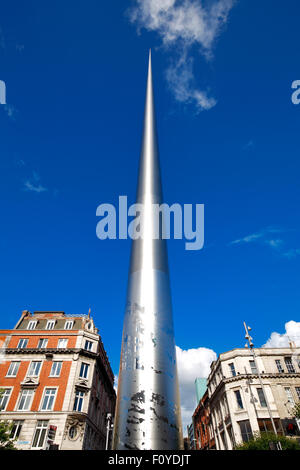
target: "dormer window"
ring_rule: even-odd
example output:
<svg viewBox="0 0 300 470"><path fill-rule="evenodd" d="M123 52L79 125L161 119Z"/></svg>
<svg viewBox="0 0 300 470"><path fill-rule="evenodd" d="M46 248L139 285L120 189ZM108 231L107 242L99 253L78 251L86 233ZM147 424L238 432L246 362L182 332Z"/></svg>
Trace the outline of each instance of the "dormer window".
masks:
<svg viewBox="0 0 300 470"><path fill-rule="evenodd" d="M37 321L29 321L27 328L27 330L32 330L36 329L37 323Z"/></svg>
<svg viewBox="0 0 300 470"><path fill-rule="evenodd" d="M55 325L55 320L48 320L46 326L46 330L53 330Z"/></svg>
<svg viewBox="0 0 300 470"><path fill-rule="evenodd" d="M65 325L65 329L67 330L71 330L73 328L74 322L75 321L69 321L71 320L67 321L66 321Z"/></svg>

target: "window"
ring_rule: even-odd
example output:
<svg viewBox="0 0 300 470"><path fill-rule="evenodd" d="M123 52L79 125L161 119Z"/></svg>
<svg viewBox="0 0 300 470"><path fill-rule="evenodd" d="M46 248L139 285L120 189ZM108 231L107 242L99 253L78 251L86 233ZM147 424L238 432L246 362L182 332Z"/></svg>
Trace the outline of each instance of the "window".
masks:
<svg viewBox="0 0 300 470"><path fill-rule="evenodd" d="M1 411L5 410L11 393L11 389L2 389L3 391L0 396L0 411Z"/></svg>
<svg viewBox="0 0 300 470"><path fill-rule="evenodd" d="M53 330L55 325L55 320L48 320L46 326L46 330Z"/></svg>
<svg viewBox="0 0 300 470"><path fill-rule="evenodd" d="M235 377L236 375L236 373L234 363L230 363L229 365L230 371L232 376Z"/></svg>
<svg viewBox="0 0 300 470"><path fill-rule="evenodd" d="M37 423L37 424L33 441L32 446L32 448L43 448L45 441L46 436L48 427L48 421L43 421L39 420Z"/></svg>
<svg viewBox="0 0 300 470"><path fill-rule="evenodd" d="M251 370L252 375L253 374L257 374L257 370L256 365L254 360L250 360L249 362Z"/></svg>
<svg viewBox="0 0 300 470"><path fill-rule="evenodd" d="M300 387L296 387L296 389L295 387L296 391L299 401L300 399Z"/></svg>
<svg viewBox="0 0 300 470"><path fill-rule="evenodd" d="M283 367L282 369L281 361L279 360L275 360L276 365L279 373L283 373L284 371Z"/></svg>
<svg viewBox="0 0 300 470"><path fill-rule="evenodd" d="M88 377L89 365L90 364L82 363L81 362L80 375L79 373L80 378L84 378L86 379Z"/></svg>
<svg viewBox="0 0 300 470"><path fill-rule="evenodd" d="M54 361L52 364L50 375L52 377L59 377L60 375L61 370L62 366L62 362L60 361Z"/></svg>
<svg viewBox="0 0 300 470"><path fill-rule="evenodd" d="M31 402L33 397L34 391L30 389L25 389L21 391L21 393L18 405L18 411L28 411L30 408Z"/></svg>
<svg viewBox="0 0 300 470"><path fill-rule="evenodd" d="M258 388L257 391L258 396L261 407L267 407L267 405L264 393L262 388Z"/></svg>
<svg viewBox="0 0 300 470"><path fill-rule="evenodd" d="M51 411L53 408L54 403L56 394L56 389L54 388L46 388L45 390L41 408L41 410L46 411Z"/></svg>
<svg viewBox="0 0 300 470"><path fill-rule="evenodd" d="M40 340L39 338L38 347L39 349L43 349L47 347L48 341L48 339L42 338Z"/></svg>
<svg viewBox="0 0 300 470"><path fill-rule="evenodd" d="M286 357L284 358L287 369L289 373L295 373L295 369L292 363L292 358L290 357Z"/></svg>
<svg viewBox="0 0 300 470"><path fill-rule="evenodd" d="M20 420L15 420L17 421L13 421L12 425L13 424L10 436L10 438L14 440L18 438L21 432L24 421Z"/></svg>
<svg viewBox="0 0 300 470"><path fill-rule="evenodd" d="M273 434L274 430L273 425L271 419L257 419L258 424L260 432L272 432ZM283 434L282 429L281 422L280 424L280 419L276 418L273 419L273 420L275 427L277 431L277 434L281 435Z"/></svg>
<svg viewBox="0 0 300 470"><path fill-rule="evenodd" d="M243 441L244 442L248 442L252 437L252 431L251 426L249 420L239 421L238 423L240 427L241 436Z"/></svg>
<svg viewBox="0 0 300 470"><path fill-rule="evenodd" d="M93 342L87 340L85 341L85 345L84 349L90 351L92 351L93 346Z"/></svg>
<svg viewBox="0 0 300 470"><path fill-rule="evenodd" d="M34 330L36 328L37 322L38 321L29 321L27 328L27 330Z"/></svg>
<svg viewBox="0 0 300 470"><path fill-rule="evenodd" d="M243 409L243 404L240 391L239 390L235 390L237 391L234 391L236 398L237 404L239 409Z"/></svg>
<svg viewBox="0 0 300 470"><path fill-rule="evenodd" d="M67 330L71 330L73 328L74 322L75 321L66 321L65 325L65 329Z"/></svg>
<svg viewBox="0 0 300 470"><path fill-rule="evenodd" d="M18 361L12 361L10 364L7 374L7 377L16 377L20 364L20 362Z"/></svg>
<svg viewBox="0 0 300 470"><path fill-rule="evenodd" d="M63 349L67 347L67 344L68 340L66 339L59 339L58 342L58 348Z"/></svg>
<svg viewBox="0 0 300 470"><path fill-rule="evenodd" d="M35 361L31 362L27 376L28 375L30 377L38 377L42 363L41 361Z"/></svg>
<svg viewBox="0 0 300 470"><path fill-rule="evenodd" d="M287 399L290 404L294 405L295 403L292 393L291 389L288 387L283 388L285 389L285 394L286 392Z"/></svg>
<svg viewBox="0 0 300 470"><path fill-rule="evenodd" d="M75 399L74 404L73 411L82 411L84 396L84 392L80 391L76 391L75 395Z"/></svg>
<svg viewBox="0 0 300 470"><path fill-rule="evenodd" d="M73 425L73 426L70 427L69 432L69 437L71 440L75 440L77 436L77 427Z"/></svg>
<svg viewBox="0 0 300 470"><path fill-rule="evenodd" d="M28 339L23 338L19 340L17 348L18 348L22 349L27 347L28 341Z"/></svg>

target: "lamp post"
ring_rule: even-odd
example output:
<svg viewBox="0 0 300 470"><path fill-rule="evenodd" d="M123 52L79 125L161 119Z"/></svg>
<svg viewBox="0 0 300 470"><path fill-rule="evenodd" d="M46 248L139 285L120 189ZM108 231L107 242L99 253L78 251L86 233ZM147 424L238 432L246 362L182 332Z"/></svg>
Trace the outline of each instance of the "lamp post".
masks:
<svg viewBox="0 0 300 470"><path fill-rule="evenodd" d="M252 329L244 323L245 331L246 333L245 338L247 339L248 343L249 344L246 343L245 347L249 347L254 361L259 380L265 399L268 411L271 421L272 425L275 435L277 435L277 432L271 409L269 403L265 390L259 370L256 358L256 356L253 341L252 343L253 338L250 335L248 331Z"/></svg>
<svg viewBox="0 0 300 470"><path fill-rule="evenodd" d="M109 444L109 436L110 432L113 428L112 419L112 415L111 413L107 413L106 418L106 422L107 426L106 427L106 443L105 450L108 450Z"/></svg>

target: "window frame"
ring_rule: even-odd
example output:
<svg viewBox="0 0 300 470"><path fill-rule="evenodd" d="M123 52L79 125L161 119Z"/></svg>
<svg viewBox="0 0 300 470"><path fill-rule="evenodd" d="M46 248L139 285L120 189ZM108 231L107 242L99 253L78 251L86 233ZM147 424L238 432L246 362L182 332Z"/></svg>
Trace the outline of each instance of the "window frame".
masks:
<svg viewBox="0 0 300 470"><path fill-rule="evenodd" d="M81 390L75 390L74 402L73 407L73 411L80 412L82 412L83 407L84 403L85 393ZM79 402L80 404L80 410L79 407Z"/></svg>
<svg viewBox="0 0 300 470"><path fill-rule="evenodd" d="M1 395L0 400L0 412L6 411L6 409L10 400L11 395L13 388L14 387L1 387L1 391L2 390L5 392ZM5 405L2 409L3 402L6 397ZM8 392L8 395L6 395L6 392Z"/></svg>
<svg viewBox="0 0 300 470"><path fill-rule="evenodd" d="M288 373L294 373L292 374L296 373L296 371L292 361L292 357L288 356L284 357L284 360L287 370Z"/></svg>
<svg viewBox="0 0 300 470"><path fill-rule="evenodd" d="M21 433L24 422L24 420L13 420L12 423L12 427L10 435L10 439L14 440L18 439Z"/></svg>
<svg viewBox="0 0 300 470"><path fill-rule="evenodd" d="M264 391L262 387L258 387L256 390L260 405L263 408L267 408L267 404L266 397Z"/></svg>
<svg viewBox="0 0 300 470"><path fill-rule="evenodd" d="M39 338L39 341L37 347L39 349L46 349L48 344L48 338ZM40 342L42 341L45 341L46 343L45 347L40 346Z"/></svg>
<svg viewBox="0 0 300 470"><path fill-rule="evenodd" d="M18 342L17 349L25 349L27 346L28 342L28 338L20 338ZM25 342L25 346L20 346L21 341L22 342Z"/></svg>
<svg viewBox="0 0 300 470"><path fill-rule="evenodd" d="M33 449L42 449L44 448L46 439L48 434L49 424L49 420L38 420L36 424L35 430L33 436L31 447ZM42 443L42 445L36 445L34 447L35 439L37 444L41 443L41 437L43 438ZM39 434L36 440L37 433L39 433ZM46 425L43 424L46 423ZM42 432L45 431L44 433Z"/></svg>
<svg viewBox="0 0 300 470"><path fill-rule="evenodd" d="M60 377L63 363L63 361L52 361L51 369L50 372L49 377L56 377L56 378ZM55 364L60 364L59 372L57 375L56 371L57 373L57 367L56 367L54 372L56 373L53 373L54 365Z"/></svg>
<svg viewBox="0 0 300 470"><path fill-rule="evenodd" d="M42 367L43 361L39 361L33 360L29 365L27 373L27 377L32 377L34 378L39 377ZM38 372L38 373L33 374L31 370L33 368L35 372L35 368L39 363ZM32 365L35 364L35 366Z"/></svg>
<svg viewBox="0 0 300 470"><path fill-rule="evenodd" d="M68 344L68 338L59 338L58 341L57 345L57 349L66 349ZM60 346L60 342L63 342L61 341L65 341L66 346L65 344L65 346Z"/></svg>
<svg viewBox="0 0 300 470"><path fill-rule="evenodd" d="M31 320L28 322L27 329L28 330L35 330L37 326L37 321L35 320ZM30 326L34 325L33 326L33 327Z"/></svg>
<svg viewBox="0 0 300 470"><path fill-rule="evenodd" d="M49 330L54 330L55 325L56 321L54 320L48 320L46 326L46 328L44 329Z"/></svg>
<svg viewBox="0 0 300 470"><path fill-rule="evenodd" d="M35 393L33 389L26 388L22 388L19 395L19 398L16 405L16 411L21 412L23 412L30 411ZM28 397L28 392L30 392L28 404L29 405L25 408L20 409L20 405L23 395L26 393ZM25 397L24 404L27 402L27 397L26 399Z"/></svg>
<svg viewBox="0 0 300 470"><path fill-rule="evenodd" d="M232 362L228 364L228 366L230 370L231 375L232 377L236 377L237 375L235 367L234 362Z"/></svg>
<svg viewBox="0 0 300 470"><path fill-rule="evenodd" d="M74 325L74 320L66 320L65 322L64 329L67 330L72 330ZM68 326L67 328L68 324L72 325L69 328Z"/></svg>
<svg viewBox="0 0 300 470"><path fill-rule="evenodd" d="M6 377L10 378L14 378L17 377L18 372L20 367L21 361L11 361L8 368L7 372ZM9 374L12 364L17 364L17 369L15 373L16 374Z"/></svg>
<svg viewBox="0 0 300 470"><path fill-rule="evenodd" d="M85 379L88 380L90 367L90 364L85 362L81 362L79 374L79 378ZM82 370L85 374L86 375L82 375Z"/></svg>
<svg viewBox="0 0 300 470"><path fill-rule="evenodd" d="M92 353L93 349L94 342L89 340L85 339L85 344L84 349L87 351L91 351ZM87 348L87 343L89 343L91 345L90 348Z"/></svg>
<svg viewBox="0 0 300 470"><path fill-rule="evenodd" d="M295 404L295 402L291 387L285 386L284 387L285 393L287 400L287 402L291 404L293 407Z"/></svg>
<svg viewBox="0 0 300 470"><path fill-rule="evenodd" d="M236 401L236 403L238 410L243 410L245 409L244 406L243 400L241 392L241 390L239 389L235 390L234 391ZM239 404L238 396L239 394L240 402Z"/></svg>
<svg viewBox="0 0 300 470"><path fill-rule="evenodd" d="M57 395L58 387L45 386L44 389L42 397L40 404L40 411L45 412L49 412L53 411L55 404ZM46 399L46 395L48 390L50 391L54 390L54 396L53 394L48 396L47 404L47 408L45 408L43 407ZM52 397L53 395L53 399L51 408L48 408L48 405Z"/></svg>
<svg viewBox="0 0 300 470"><path fill-rule="evenodd" d="M256 365L255 360L249 360L250 370L251 368L251 374L256 375L258 374L258 371Z"/></svg>
<svg viewBox="0 0 300 470"><path fill-rule="evenodd" d="M284 370L282 366L281 361L280 359L275 359L275 365L276 363L278 373L284 373Z"/></svg>

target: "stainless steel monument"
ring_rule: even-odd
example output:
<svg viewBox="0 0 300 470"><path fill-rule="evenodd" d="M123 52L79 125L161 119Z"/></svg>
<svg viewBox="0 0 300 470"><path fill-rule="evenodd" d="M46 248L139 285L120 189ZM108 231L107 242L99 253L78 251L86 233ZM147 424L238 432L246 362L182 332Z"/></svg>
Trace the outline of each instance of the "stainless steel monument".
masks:
<svg viewBox="0 0 300 470"><path fill-rule="evenodd" d="M153 204L161 204L163 200L155 119L152 79L151 56L150 51L143 134L137 194L137 203L143 204L143 215L144 227L143 238L132 241L132 248L128 284L127 302L124 323L118 387L116 415L114 426L113 449L118 450L134 449L139 450L174 450L183 449L182 431L172 311L166 242L162 238L160 229L158 238L153 239L154 227Z"/></svg>

